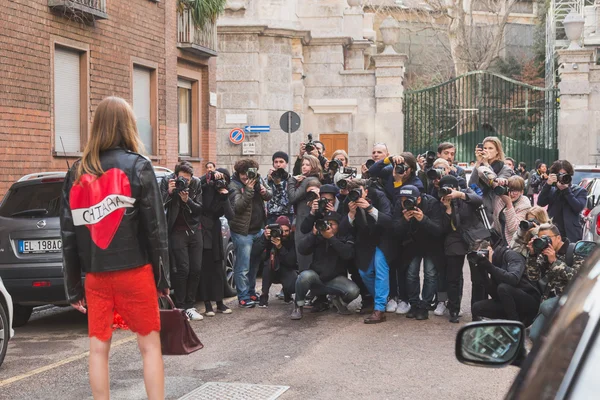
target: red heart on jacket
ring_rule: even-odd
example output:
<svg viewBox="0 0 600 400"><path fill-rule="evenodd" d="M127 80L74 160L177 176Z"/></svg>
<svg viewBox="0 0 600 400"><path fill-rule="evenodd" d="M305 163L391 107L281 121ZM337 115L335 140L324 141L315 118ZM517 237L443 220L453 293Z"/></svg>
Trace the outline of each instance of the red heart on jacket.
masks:
<svg viewBox="0 0 600 400"><path fill-rule="evenodd" d="M125 213L125 208L132 207L135 202L131 197L131 186L127 175L120 169L114 168L107 171L99 177L89 174L82 175L78 183L73 185L70 194L70 203L74 224L78 226L85 225L90 232L92 241L100 248L104 250L109 247L120 225Z"/></svg>

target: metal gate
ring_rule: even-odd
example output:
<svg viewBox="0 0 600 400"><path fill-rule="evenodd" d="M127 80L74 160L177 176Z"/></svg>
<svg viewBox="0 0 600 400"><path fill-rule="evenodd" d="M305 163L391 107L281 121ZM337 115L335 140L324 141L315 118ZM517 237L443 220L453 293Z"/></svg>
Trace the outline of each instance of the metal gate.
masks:
<svg viewBox="0 0 600 400"><path fill-rule="evenodd" d="M547 89L536 87L485 71L474 71L434 87L413 91L405 91L403 108L405 121L404 128L404 149L418 155L428 150L436 150L439 143L447 141L455 144L457 152L456 157L457 162L468 162L474 159L474 151L477 144L487 136L498 136L502 141L505 154L519 162L524 161L531 170L536 159L540 159L549 164L558 158L557 129L559 104L558 89Z"/></svg>

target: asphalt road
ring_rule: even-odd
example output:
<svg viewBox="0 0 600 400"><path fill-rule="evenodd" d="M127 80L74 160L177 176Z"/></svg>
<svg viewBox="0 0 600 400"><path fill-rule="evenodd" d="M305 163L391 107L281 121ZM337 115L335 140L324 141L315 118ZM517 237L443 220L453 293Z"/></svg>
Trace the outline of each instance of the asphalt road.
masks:
<svg viewBox="0 0 600 400"><path fill-rule="evenodd" d="M168 399L176 399L207 382L232 382L290 386L280 399L470 399L502 399L517 372L517 368L489 369L464 366L456 361L454 355L455 334L462 324L450 324L446 317L436 317L431 312L429 321L417 321L393 314L388 314L388 322L376 325L362 324L363 315L340 316L332 312L314 314L306 313L302 321L289 320L290 306L272 297L269 308L244 310L235 307L232 315L219 315L192 324L206 348L187 356L165 356L166 390ZM85 316L69 309L52 308L35 313L27 326L17 329L0 372L0 399L91 399L87 371L88 342ZM112 399L145 399L141 360L132 332L118 330L114 335L110 362ZM470 286L466 281L463 309L468 310ZM470 316L466 311L462 323L470 321ZM279 289L279 285L274 285L272 293Z"/></svg>

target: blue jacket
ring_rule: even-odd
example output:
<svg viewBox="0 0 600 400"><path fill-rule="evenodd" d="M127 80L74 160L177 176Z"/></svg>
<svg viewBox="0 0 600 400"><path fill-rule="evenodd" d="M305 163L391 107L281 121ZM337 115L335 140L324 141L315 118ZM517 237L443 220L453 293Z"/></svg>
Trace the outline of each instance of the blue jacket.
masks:
<svg viewBox="0 0 600 400"><path fill-rule="evenodd" d="M548 206L548 215L553 219L553 223L559 228L562 236L566 235L570 242L574 243L582 239L582 227L580 219L580 213L585 207L587 200L588 193L586 189L577 185L573 185L569 188L561 191L555 186L544 184L540 192L537 204L542 207Z"/></svg>
<svg viewBox="0 0 600 400"><path fill-rule="evenodd" d="M393 166L392 164L385 164L383 160L379 160L368 170L369 176L381 178L384 182L384 187L389 198L393 199L396 197L396 193L398 189L394 187ZM412 185L418 188L421 194L425 194L425 188L421 180L416 176L409 181L402 185Z"/></svg>

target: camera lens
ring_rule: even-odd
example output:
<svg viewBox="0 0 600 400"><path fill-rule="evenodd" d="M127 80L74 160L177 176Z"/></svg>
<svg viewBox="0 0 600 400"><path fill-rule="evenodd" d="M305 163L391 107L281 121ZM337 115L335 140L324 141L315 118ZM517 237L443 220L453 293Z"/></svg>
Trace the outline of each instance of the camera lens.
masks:
<svg viewBox="0 0 600 400"><path fill-rule="evenodd" d="M405 174L406 168L404 164L398 164L395 166L395 170L396 174L401 175Z"/></svg>
<svg viewBox="0 0 600 400"><path fill-rule="evenodd" d="M519 223L519 226L521 230L528 230L532 228L533 227L533 223L529 221L525 220Z"/></svg>
<svg viewBox="0 0 600 400"><path fill-rule="evenodd" d="M367 168L371 168L375 163L375 160L371 159L370 159L366 161L365 164Z"/></svg>

